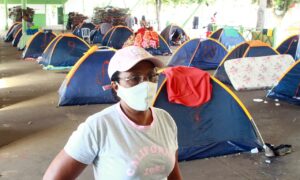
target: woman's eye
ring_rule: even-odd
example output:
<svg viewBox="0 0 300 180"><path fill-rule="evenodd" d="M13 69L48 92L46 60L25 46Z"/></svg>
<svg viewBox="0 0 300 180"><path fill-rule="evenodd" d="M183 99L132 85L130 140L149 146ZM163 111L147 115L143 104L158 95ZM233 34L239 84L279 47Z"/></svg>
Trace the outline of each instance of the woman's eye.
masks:
<svg viewBox="0 0 300 180"><path fill-rule="evenodd" d="M138 76L134 76L132 80L135 82L140 82L140 77Z"/></svg>

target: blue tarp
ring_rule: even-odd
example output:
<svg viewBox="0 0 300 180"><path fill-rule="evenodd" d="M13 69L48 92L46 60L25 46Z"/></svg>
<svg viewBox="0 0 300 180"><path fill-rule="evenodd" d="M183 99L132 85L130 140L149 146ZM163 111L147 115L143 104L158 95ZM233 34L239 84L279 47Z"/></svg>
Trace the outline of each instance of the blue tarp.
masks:
<svg viewBox="0 0 300 180"><path fill-rule="evenodd" d="M26 30L26 34L29 35L33 35L38 32L38 28L32 29L30 29L30 28Z"/></svg>

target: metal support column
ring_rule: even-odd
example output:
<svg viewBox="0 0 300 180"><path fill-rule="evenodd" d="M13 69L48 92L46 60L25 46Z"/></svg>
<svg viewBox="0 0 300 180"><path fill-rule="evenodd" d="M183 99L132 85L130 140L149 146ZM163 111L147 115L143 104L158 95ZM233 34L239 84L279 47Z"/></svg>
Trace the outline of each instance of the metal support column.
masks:
<svg viewBox="0 0 300 180"><path fill-rule="evenodd" d="M8 30L8 12L7 1L9 0L4 0L4 4L5 8L4 6L5 12L5 30Z"/></svg>
<svg viewBox="0 0 300 180"><path fill-rule="evenodd" d="M22 34L26 34L27 27L27 23L24 19L23 17L22 19ZM27 1L28 0L21 0L22 10L25 10L26 9ZM21 15L23 16L23 14Z"/></svg>
<svg viewBox="0 0 300 180"><path fill-rule="evenodd" d="M85 5L84 0L82 0L82 12L83 10L82 14L84 15L85 14L85 10L84 3Z"/></svg>
<svg viewBox="0 0 300 180"><path fill-rule="evenodd" d="M45 13L44 11L45 15L45 26L47 26L47 4L45 0L44 7L44 9Z"/></svg>

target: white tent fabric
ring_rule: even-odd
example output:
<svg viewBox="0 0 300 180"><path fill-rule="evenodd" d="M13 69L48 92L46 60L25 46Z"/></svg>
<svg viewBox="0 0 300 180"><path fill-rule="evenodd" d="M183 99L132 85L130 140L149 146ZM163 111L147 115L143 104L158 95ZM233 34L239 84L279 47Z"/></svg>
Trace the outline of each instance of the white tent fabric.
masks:
<svg viewBox="0 0 300 180"><path fill-rule="evenodd" d="M231 60L224 63L225 70L235 90L239 91L240 90L245 90L264 89L273 87L277 81L288 68L295 62L291 55L271 55L273 56L254 57L240 58Z"/></svg>

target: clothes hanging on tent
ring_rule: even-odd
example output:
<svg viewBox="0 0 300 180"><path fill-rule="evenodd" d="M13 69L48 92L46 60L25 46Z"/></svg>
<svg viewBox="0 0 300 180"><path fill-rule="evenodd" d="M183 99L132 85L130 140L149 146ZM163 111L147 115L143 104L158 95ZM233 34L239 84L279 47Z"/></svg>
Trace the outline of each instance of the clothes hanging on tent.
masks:
<svg viewBox="0 0 300 180"><path fill-rule="evenodd" d="M149 47L156 49L159 47L159 39L158 35L155 31L144 29L146 28L140 28L137 33L134 41L134 45L137 46L145 48L151 48Z"/></svg>
<svg viewBox="0 0 300 180"><path fill-rule="evenodd" d="M171 50L167 43L165 41L157 32L153 31L153 28L149 27L151 28L141 28L135 33L129 37L127 39L123 44L123 47L132 46L138 46L143 48L153 55L168 55L172 54Z"/></svg>
<svg viewBox="0 0 300 180"><path fill-rule="evenodd" d="M210 74L197 68L191 67L178 66L176 67L172 67L165 69L163 73L166 75L167 79L166 84L167 82L167 89L169 102L177 103L178 104L182 104L186 106L193 107L201 106L203 104L207 102L211 99L212 91L212 86L210 82Z"/></svg>

